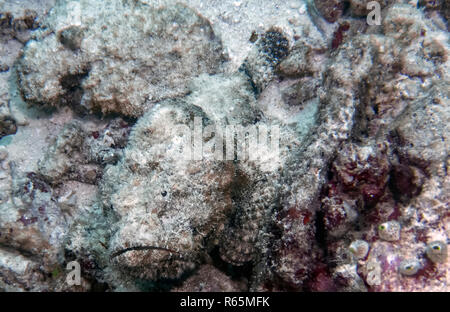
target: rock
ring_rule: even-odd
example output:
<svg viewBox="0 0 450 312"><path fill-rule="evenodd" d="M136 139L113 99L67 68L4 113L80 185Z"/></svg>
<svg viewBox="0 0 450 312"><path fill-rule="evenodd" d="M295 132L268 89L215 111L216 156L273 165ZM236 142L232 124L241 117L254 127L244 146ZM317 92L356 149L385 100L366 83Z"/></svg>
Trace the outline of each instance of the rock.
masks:
<svg viewBox="0 0 450 312"><path fill-rule="evenodd" d="M351 13L355 15L356 16L365 16L371 11L367 9L367 7L368 3L372 1L370 0L351 0L350 3L350 7ZM394 1L384 0L376 0L379 4L381 9L382 9L387 6L390 2L395 2L395 0Z"/></svg>
<svg viewBox="0 0 450 312"><path fill-rule="evenodd" d="M153 279L164 278L178 278L187 270L193 269L199 260L199 255L204 247L203 240L205 236L220 235L219 230L224 218L231 213L231 196L230 189L234 172L233 167L224 162L183 160L180 150L183 146L184 126L188 127L194 115L204 119L202 112L178 103L178 104L159 105L141 118L131 134L129 146L117 166L106 168L102 185L104 200L112 207L119 217L118 231L114 236L110 244L112 259L117 267L133 276ZM148 181L149 175L154 177L152 181ZM161 195L166 191L166 196Z"/></svg>
<svg viewBox="0 0 450 312"><path fill-rule="evenodd" d="M422 266L419 261L418 261L414 259L408 259L403 261L402 261L399 266L399 272L404 275L407 276L412 276L416 274L422 267Z"/></svg>
<svg viewBox="0 0 450 312"><path fill-rule="evenodd" d="M340 0L328 0L324 1L320 0L314 0L314 3L316 8L320 13L323 17L326 20L330 23L333 23L341 17L343 13L345 4L344 5L344 1Z"/></svg>
<svg viewBox="0 0 450 312"><path fill-rule="evenodd" d="M128 124L120 118L111 121L107 126L100 130L88 131L85 129L80 121L74 121L65 126L55 139L53 143L38 164L39 172L49 181L56 185L64 181L71 180L79 181L85 183L96 184L97 179L101 177L102 168L109 163L116 163L128 137L130 128Z"/></svg>
<svg viewBox="0 0 450 312"><path fill-rule="evenodd" d="M274 29L270 29L263 34L255 44L256 48L252 49L248 57L238 70L248 75L256 94L260 94L262 91L274 77L274 73L276 68L289 53L289 41L280 30Z"/></svg>
<svg viewBox="0 0 450 312"><path fill-rule="evenodd" d="M201 73L217 73L223 60L221 42L214 34L209 22L191 9L181 4L171 6L155 7L138 2L124 2L116 0L108 2L83 0L79 2L73 2L79 15L74 17L69 6L62 2L55 7L44 22L46 29L37 32L34 38L26 46L18 68L20 89L25 100L36 105L58 106L62 104L68 104L76 107L81 106L88 110L104 113L117 113L126 116L139 117L156 102L186 94L188 81Z"/></svg>
<svg viewBox="0 0 450 312"><path fill-rule="evenodd" d="M448 255L447 254L447 245L445 242L439 241L435 241L428 244L426 252L427 255L430 260L436 263L445 263L447 259Z"/></svg>
<svg viewBox="0 0 450 312"><path fill-rule="evenodd" d="M196 273L188 278L181 286L174 289L173 291L178 292L187 292L185 291L193 292L228 292L245 291L246 288L244 283L241 283L234 281L229 277L211 265L202 265Z"/></svg>

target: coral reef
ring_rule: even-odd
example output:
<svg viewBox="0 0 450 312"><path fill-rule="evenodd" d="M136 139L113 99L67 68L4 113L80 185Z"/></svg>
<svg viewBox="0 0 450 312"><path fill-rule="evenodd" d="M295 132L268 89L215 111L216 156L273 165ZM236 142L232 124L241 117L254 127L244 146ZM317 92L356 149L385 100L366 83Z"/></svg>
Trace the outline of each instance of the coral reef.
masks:
<svg viewBox="0 0 450 312"><path fill-rule="evenodd" d="M27 41L30 36L30 32L38 27L39 21L37 21L37 12L32 9L24 9L19 6L2 3L0 6L0 42L2 46L0 53L1 60L0 63L0 84L2 85L0 89L0 138L8 135L15 134L17 130L17 122L12 115L10 111L8 93L6 89L8 76L16 55L15 51L17 46ZM9 46L12 42L12 47Z"/></svg>
<svg viewBox="0 0 450 312"><path fill-rule="evenodd" d="M449 64L448 4L444 1L380 1L382 22L378 27L366 24L367 0L276 2L264 6L254 0L205 4L195 0L126 0L100 1L32 0L28 9L8 1L0 7L0 82L0 290L54 291L447 291L450 184L449 175ZM77 263L82 271L79 286L68 283L66 277L71 263ZM257 27L259 5L262 12L279 12L272 22Z"/></svg>

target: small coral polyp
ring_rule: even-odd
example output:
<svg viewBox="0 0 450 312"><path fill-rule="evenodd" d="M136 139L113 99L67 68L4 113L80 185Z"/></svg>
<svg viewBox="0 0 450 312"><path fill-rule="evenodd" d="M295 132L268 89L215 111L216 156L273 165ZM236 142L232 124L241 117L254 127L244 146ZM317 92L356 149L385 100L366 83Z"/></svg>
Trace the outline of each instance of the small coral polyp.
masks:
<svg viewBox="0 0 450 312"><path fill-rule="evenodd" d="M366 258L370 248L369 243L363 240L357 240L355 241L354 241L350 244L349 249L354 256L358 259L362 259Z"/></svg>
<svg viewBox="0 0 450 312"><path fill-rule="evenodd" d="M431 242L427 245L426 254L429 259L433 262L436 263L445 263L447 260L448 256L448 252L447 243L442 241L434 241L432 242Z"/></svg>
<svg viewBox="0 0 450 312"><path fill-rule="evenodd" d="M384 240L394 242L394 241L398 241L400 238L401 226L399 222L395 221L389 221L384 223L383 223L378 226L378 233L380 238Z"/></svg>
<svg viewBox="0 0 450 312"><path fill-rule="evenodd" d="M414 259L408 259L402 261L399 266L399 272L403 275L408 276L412 276L416 274L422 267L421 263L418 260Z"/></svg>

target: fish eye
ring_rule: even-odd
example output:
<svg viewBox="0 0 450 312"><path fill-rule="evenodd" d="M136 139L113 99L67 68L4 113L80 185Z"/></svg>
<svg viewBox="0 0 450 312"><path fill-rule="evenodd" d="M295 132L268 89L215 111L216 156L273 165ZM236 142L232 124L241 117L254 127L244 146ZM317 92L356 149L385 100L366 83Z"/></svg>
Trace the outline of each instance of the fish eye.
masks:
<svg viewBox="0 0 450 312"><path fill-rule="evenodd" d="M439 251L441 249L439 245L435 245L431 248L434 250Z"/></svg>

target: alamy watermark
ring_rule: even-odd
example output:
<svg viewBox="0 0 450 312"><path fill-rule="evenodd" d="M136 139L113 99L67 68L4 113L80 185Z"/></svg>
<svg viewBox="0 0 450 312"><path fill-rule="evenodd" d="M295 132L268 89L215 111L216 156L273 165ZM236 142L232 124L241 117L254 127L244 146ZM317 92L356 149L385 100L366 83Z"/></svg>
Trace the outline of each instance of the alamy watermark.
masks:
<svg viewBox="0 0 450 312"><path fill-rule="evenodd" d="M368 25L373 26L377 25L377 26L381 25L381 7L378 1L371 1L367 3L367 7L365 8L370 11L367 16L367 21Z"/></svg>
<svg viewBox="0 0 450 312"><path fill-rule="evenodd" d="M170 129L174 134L178 134L172 141L165 144L160 145L159 149L153 146L152 156L156 159L171 159L192 160L196 161L203 160L213 160L220 161L224 160L239 161L265 161L280 162L280 129L278 125L253 124L244 126L240 125L227 125L223 127L215 125L204 125L202 117L194 117L193 122L190 126L186 124L177 125L174 129Z"/></svg>
<svg viewBox="0 0 450 312"><path fill-rule="evenodd" d="M72 261L67 264L66 269L66 270L70 270L66 277L66 282L69 286L73 286L75 285L77 286L81 285L81 268L80 264L76 261Z"/></svg>

